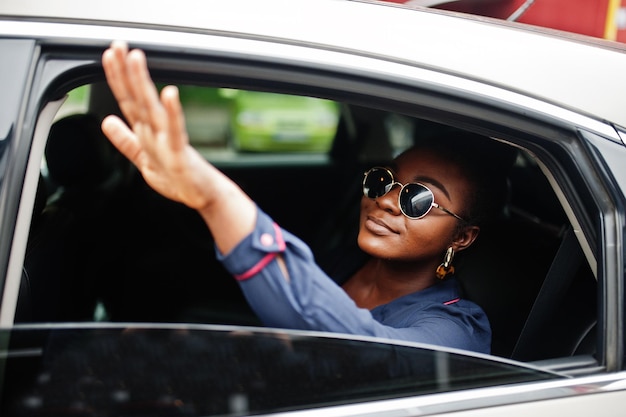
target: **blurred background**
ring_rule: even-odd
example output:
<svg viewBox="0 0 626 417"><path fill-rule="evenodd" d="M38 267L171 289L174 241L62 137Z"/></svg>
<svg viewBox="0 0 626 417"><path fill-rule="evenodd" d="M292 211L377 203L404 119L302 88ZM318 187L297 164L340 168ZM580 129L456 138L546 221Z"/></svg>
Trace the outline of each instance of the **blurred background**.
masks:
<svg viewBox="0 0 626 417"><path fill-rule="evenodd" d="M619 42L626 42L626 0L460 0L456 1L434 0L384 0L391 2L449 10L514 21L533 25L561 30Z"/></svg>

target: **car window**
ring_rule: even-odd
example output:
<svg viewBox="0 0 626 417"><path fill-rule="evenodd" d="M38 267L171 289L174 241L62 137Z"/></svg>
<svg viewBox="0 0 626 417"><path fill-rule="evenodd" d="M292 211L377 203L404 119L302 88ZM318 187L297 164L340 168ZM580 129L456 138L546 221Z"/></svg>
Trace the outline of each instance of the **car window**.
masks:
<svg viewBox="0 0 626 417"><path fill-rule="evenodd" d="M562 377L535 369L463 354L387 343L290 332L268 332L257 329L219 328L204 326L164 326L160 328L83 326L57 329L20 327L0 333L1 338L10 338L10 345L3 355L9 359L4 367L12 383L3 387L1 415L19 416L96 414L101 415L185 415L189 416L228 415L244 415L294 410L453 391L480 387L557 379Z"/></svg>
<svg viewBox="0 0 626 417"><path fill-rule="evenodd" d="M50 133L42 166L41 185L24 267L31 281L21 293L17 322L109 321L120 322L190 322L259 325L236 284L215 257L212 238L197 213L154 193L128 162L106 141L99 128L99 116L81 111L90 95L88 85L72 92ZM280 225L303 239L312 249L319 265L333 277L339 261L356 240L362 173L373 165L385 164L411 144L414 137L430 137L453 127L397 113L308 97L232 89L180 85L192 145L239 184ZM572 226L536 156L520 149L508 173L509 198L502 213L467 252L457 256L458 276L465 296L479 304L487 312L492 328L492 354L529 361L579 354L595 354L595 331L597 319L597 282L576 241L571 242ZM557 291L541 290L553 280L560 282ZM560 259L578 259L563 270Z"/></svg>
<svg viewBox="0 0 626 417"><path fill-rule="evenodd" d="M223 163L250 160L250 153L272 155L284 161L312 158L319 160L330 151L337 130L339 119L339 105L332 101L318 98L268 92L184 85L179 85L180 98L185 112L187 126L191 143L209 160ZM256 155L257 159L261 159L262 155Z"/></svg>

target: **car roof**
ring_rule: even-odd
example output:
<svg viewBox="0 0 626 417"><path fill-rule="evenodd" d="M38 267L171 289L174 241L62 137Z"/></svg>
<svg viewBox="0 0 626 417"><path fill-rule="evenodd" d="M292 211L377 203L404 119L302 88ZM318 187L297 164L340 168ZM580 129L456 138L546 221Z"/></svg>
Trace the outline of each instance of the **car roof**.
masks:
<svg viewBox="0 0 626 417"><path fill-rule="evenodd" d="M589 38L466 15L421 8L409 8L395 4L369 1L331 0L179 0L174 11L171 2L163 0L108 0L104 2L87 2L80 0L58 0L54 2L43 2L36 0L3 0L0 6L1 19L60 21L122 25L194 32L227 33L241 37L274 39L280 42L313 45L319 47L344 51L437 70L515 91L585 113L599 119L626 126L626 49L623 44L593 41Z"/></svg>

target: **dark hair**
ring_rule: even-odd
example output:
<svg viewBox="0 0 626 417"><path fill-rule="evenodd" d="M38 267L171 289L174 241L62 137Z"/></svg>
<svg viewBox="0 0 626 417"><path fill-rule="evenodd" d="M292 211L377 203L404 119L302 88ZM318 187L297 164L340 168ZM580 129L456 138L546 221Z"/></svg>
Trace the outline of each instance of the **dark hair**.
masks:
<svg viewBox="0 0 626 417"><path fill-rule="evenodd" d="M508 198L508 173L514 162L517 155L516 148L481 135L459 130L443 132L427 138L418 138L415 142L415 147L430 150L459 166L466 175L473 187L467 207L461 215L466 221L458 226L462 227L472 225L483 227L488 225L489 221L500 218Z"/></svg>

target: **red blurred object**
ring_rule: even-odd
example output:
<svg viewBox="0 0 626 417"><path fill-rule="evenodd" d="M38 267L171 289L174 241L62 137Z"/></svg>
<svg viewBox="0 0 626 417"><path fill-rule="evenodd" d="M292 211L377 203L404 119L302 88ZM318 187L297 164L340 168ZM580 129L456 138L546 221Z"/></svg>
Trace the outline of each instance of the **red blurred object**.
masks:
<svg viewBox="0 0 626 417"><path fill-rule="evenodd" d="M626 43L626 0L464 0L452 1L418 0L386 0L395 3L417 4L442 9L504 19L508 19L516 16L514 20L533 25L557 29Z"/></svg>

